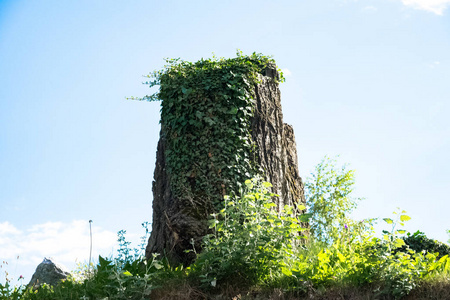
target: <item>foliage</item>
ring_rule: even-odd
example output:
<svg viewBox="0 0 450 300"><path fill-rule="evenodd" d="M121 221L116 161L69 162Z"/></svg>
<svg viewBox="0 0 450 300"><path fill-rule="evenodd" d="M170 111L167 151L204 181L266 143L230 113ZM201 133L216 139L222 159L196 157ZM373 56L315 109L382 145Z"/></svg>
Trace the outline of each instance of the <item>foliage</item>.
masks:
<svg viewBox="0 0 450 300"><path fill-rule="evenodd" d="M417 252L421 252L424 251L428 253L438 253L438 259L446 255L450 255L450 246L447 245L436 240L431 239L426 236L425 233L418 230L412 234L408 232L406 237L403 238L406 245L400 250L404 251L408 248L413 250Z"/></svg>
<svg viewBox="0 0 450 300"><path fill-rule="evenodd" d="M196 273L200 274L202 284L208 286L223 285L229 283L240 286L259 284L264 284L288 269L295 258L295 247L301 237L298 233L304 230L297 219L292 217L292 208L287 206L278 214L274 209L275 205L271 198L278 196L268 191L272 184L255 179L245 181L246 186L240 197L225 197L225 207L217 214L213 214L209 226L215 232L205 237L203 250L192 268Z"/></svg>
<svg viewBox="0 0 450 300"><path fill-rule="evenodd" d="M158 283L153 280L158 272L162 267L158 260L154 259L148 262L141 258L129 264L126 268L121 270L114 264L112 260L99 256L99 262L96 267L94 274L82 281L77 281L72 278L63 281L54 287L45 284L37 288L29 288L25 291L20 299L44 299L49 300L56 299L142 299L150 294L152 290L156 288Z"/></svg>
<svg viewBox="0 0 450 300"><path fill-rule="evenodd" d="M392 225L391 231L385 231L381 240L375 236L373 229L360 231L344 230L339 239L334 239L331 245L323 247L323 243L313 241L306 250L299 254L299 258L296 262L296 266L292 269L291 284L298 287L298 281L308 282L311 286L327 288L334 286L353 286L360 287L370 285L374 287L374 294L379 296L384 295L390 295L395 298L399 298L409 293L417 284L421 280L442 274L449 274L450 268L450 260L447 255L438 260L436 254L429 254L417 253L410 249L407 254L396 250L405 245L403 240L399 236L404 230L395 230L398 225L402 226L410 218L403 211L395 212L397 220L386 218L385 222Z"/></svg>
<svg viewBox="0 0 450 300"><path fill-rule="evenodd" d="M5 284L0 283L0 300L16 300L21 299L21 295L22 295L25 288L23 285L16 286L12 285L9 281L6 281Z"/></svg>
<svg viewBox="0 0 450 300"><path fill-rule="evenodd" d="M117 255L114 259L115 265L122 269L132 264L136 261L139 260L145 256L145 249L150 233L149 228L150 222L144 222L140 225L145 229L145 234L140 238L141 242L138 248L131 249L129 248L130 242L126 240L126 231L121 229L118 233L118 239L119 247L117 251Z"/></svg>
<svg viewBox="0 0 450 300"><path fill-rule="evenodd" d="M114 258L105 258L100 256L93 272L80 279L69 278L54 287L43 285L38 288L12 287L10 278L4 285L0 284L0 300L13 299L53 300L66 299L171 299L190 299L190 295L196 295L203 300L216 293L234 293L227 298L235 297L243 291L256 291L263 293L266 287L295 295L295 299L327 299L346 298L346 292L339 292L336 296L326 297L328 291L353 289L353 299L399 299L415 291L426 289L428 295L419 299L444 299L433 295L447 295L450 284L450 257L433 252L433 244L426 245L428 252L413 250L406 241L413 236L416 244L425 236L421 233L406 236L403 227L410 218L405 211L397 210L392 218L382 219L390 228L379 237L374 233L373 220L355 222L348 219L350 226L342 227L332 235L333 239L326 243L319 239L310 239L305 243L299 243L304 231L299 220L291 217L290 206L280 213L275 210L272 200L276 195L270 193L270 184L254 179L245 181L239 196L231 195L225 197L224 206L218 213L211 216L210 223L211 234L205 237L202 252L197 255L197 260L189 267L170 267L163 258L154 257L146 262L142 255L145 243L138 249L130 249L125 237L125 230L118 233L119 246L118 255ZM167 289L177 290L175 294L164 294Z"/></svg>
<svg viewBox="0 0 450 300"><path fill-rule="evenodd" d="M161 274L164 267L164 262L156 257L147 261L143 255L145 247L145 242L148 237L148 222L142 224L147 233L141 238L142 242L139 248L129 249L130 242L125 239L125 231L119 231L118 236L119 247L118 254L115 258L106 258L99 256L98 262L93 273L89 272L89 267L84 267L80 274L85 277L70 277L66 280L62 281L56 286L51 286L44 284L36 288L30 287L27 288L23 285L13 288L8 280L5 285L0 284L0 300L7 299L34 299L38 300L43 299L47 300L58 299L143 299L149 295L154 289L159 287L164 279L172 272L168 269L163 271L166 274Z"/></svg>
<svg viewBox="0 0 450 300"><path fill-rule="evenodd" d="M23 285L23 276L21 275L16 279L9 273L7 268L9 265L7 261L2 261L0 265L0 296L0 300L7 299L13 299L11 300L19 299L25 288ZM17 260L20 258L17 256ZM4 284L1 283L4 281Z"/></svg>
<svg viewBox="0 0 450 300"><path fill-rule="evenodd" d="M194 63L176 59L166 59L167 64L164 68L149 75L150 81L146 82L150 87L160 85L159 91L140 100L156 101L161 99L161 120L162 136L166 138L165 158L171 186L175 197L189 201L192 205L194 213L207 217L213 210L211 206L215 206L215 211L221 210L222 196L231 192L238 192L241 183L259 173L255 157L255 144L251 138L250 129L254 108L254 89L259 80L259 74L263 73L268 66L275 67L275 61L269 57L254 53L248 57L239 51L236 58L227 59L223 58L202 59Z"/></svg>
<svg viewBox="0 0 450 300"><path fill-rule="evenodd" d="M309 220L312 236L316 239L323 242L331 243L335 240L340 238L341 234L352 225L357 225L349 219L349 214L355 209L360 198L354 198L350 196L355 182L353 170L348 170L345 165L339 168L336 165L336 160L326 157L315 167L315 173L305 181L306 202L310 216Z"/></svg>

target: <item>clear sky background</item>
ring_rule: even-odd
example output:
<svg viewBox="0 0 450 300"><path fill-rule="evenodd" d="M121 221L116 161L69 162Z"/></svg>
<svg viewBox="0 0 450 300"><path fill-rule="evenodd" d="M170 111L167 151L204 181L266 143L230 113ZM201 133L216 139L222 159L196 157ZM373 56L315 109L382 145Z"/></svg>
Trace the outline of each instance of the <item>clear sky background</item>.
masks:
<svg viewBox="0 0 450 300"><path fill-rule="evenodd" d="M89 219L93 220L94 255L112 255L117 247L116 232L124 228L135 247L144 231L140 227L142 222L152 220L152 183L159 129L159 103L127 101L126 96L142 96L152 92L142 83L144 75L163 66L165 57L194 61L211 55L234 57L238 48L248 55L254 51L273 56L288 79L281 86L284 121L294 126L301 174L305 179L324 155L341 155L339 160L356 170L356 196L365 197L354 218L389 217L397 206L407 210L412 219L405 229L412 232L419 229L434 238L447 242L446 229L450 229L450 200L448 194L450 183L450 0L403 0L181 1L18 0L0 1L0 261L8 261L8 270L13 277L24 276L27 284L37 264L49 256L73 270L76 261L85 263L89 257Z"/></svg>

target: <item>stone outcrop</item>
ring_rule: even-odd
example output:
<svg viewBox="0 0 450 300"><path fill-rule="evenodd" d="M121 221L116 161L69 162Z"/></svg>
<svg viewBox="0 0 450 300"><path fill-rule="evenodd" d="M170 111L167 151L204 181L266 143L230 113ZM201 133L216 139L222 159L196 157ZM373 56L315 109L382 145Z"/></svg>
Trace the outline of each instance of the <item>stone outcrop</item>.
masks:
<svg viewBox="0 0 450 300"><path fill-rule="evenodd" d="M66 269L62 266L53 262L51 258L44 258L43 262L38 265L35 272L32 277L28 285L29 286L37 287L45 283L49 285L55 286L62 280L66 279L70 274L70 273L64 270Z"/></svg>
<svg viewBox="0 0 450 300"><path fill-rule="evenodd" d="M255 160L262 171L266 181L271 182L273 186L273 192L281 196L273 200L277 203L278 209L282 209L285 205L296 206L305 202L302 180L299 175L297 160L297 152L293 130L291 126L283 123L280 93L277 80L279 76L274 65L266 69L259 84L254 87L254 115L251 121L251 136L257 147ZM153 185L153 215L152 230L146 250L146 257L151 258L153 253L158 253L167 257L174 263L189 264L195 257L194 253L188 253L184 250L195 248L199 251L202 238L208 231L207 221L213 205L206 203L196 203L196 199L181 199L174 197L174 193L171 187L171 175L167 170L167 161L166 150L168 137L162 124L160 139L158 143Z"/></svg>

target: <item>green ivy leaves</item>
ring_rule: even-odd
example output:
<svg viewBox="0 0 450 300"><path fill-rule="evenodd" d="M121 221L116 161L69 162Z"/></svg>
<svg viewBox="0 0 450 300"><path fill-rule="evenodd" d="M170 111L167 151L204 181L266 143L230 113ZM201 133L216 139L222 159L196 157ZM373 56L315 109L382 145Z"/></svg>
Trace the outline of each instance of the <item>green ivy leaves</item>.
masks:
<svg viewBox="0 0 450 300"><path fill-rule="evenodd" d="M220 58L202 59L194 63L176 59L167 59L164 68L147 75L151 80L145 83L152 87L159 84L159 91L140 100L161 100L161 121L162 133L166 138L166 154L167 171L171 177L171 186L175 196L181 199L196 199L199 207L208 207L212 205L219 209L225 193L238 192L242 182L258 173L254 151L255 145L251 138L250 127L254 109L254 88L258 81L258 74L264 73L267 66L276 64L270 57L254 53L248 57L238 51L237 57L229 59ZM205 213L209 213L211 209L202 209Z"/></svg>

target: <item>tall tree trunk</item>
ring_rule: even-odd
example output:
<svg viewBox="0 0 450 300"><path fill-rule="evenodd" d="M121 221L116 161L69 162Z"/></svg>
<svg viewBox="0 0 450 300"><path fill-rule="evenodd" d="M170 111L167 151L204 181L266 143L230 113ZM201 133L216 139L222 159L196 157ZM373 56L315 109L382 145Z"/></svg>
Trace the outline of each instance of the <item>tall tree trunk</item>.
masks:
<svg viewBox="0 0 450 300"><path fill-rule="evenodd" d="M302 180L299 175L297 160L297 153L293 130L290 125L283 123L283 118L281 106L280 92L277 81L279 76L274 65L265 70L264 75L260 75L260 83L254 86L254 112L251 122L251 137L256 145L255 162L261 171L264 179L273 185L272 191L280 196L274 199L279 210L288 205L295 207L305 202ZM160 139L158 143L156 165L154 173L153 190L153 215L152 230L146 250L146 257L151 258L153 253L158 253L167 257L174 264L182 263L186 265L192 262L195 257L194 253L184 251L194 247L199 251L202 239L208 232L207 219L214 209L213 203L208 203L209 199L202 199L175 197L171 184L171 175L168 171L166 158L167 144L169 137L162 121ZM225 191L230 192L222 183L217 189L218 196L221 200ZM234 179L230 178L220 178L224 183Z"/></svg>

